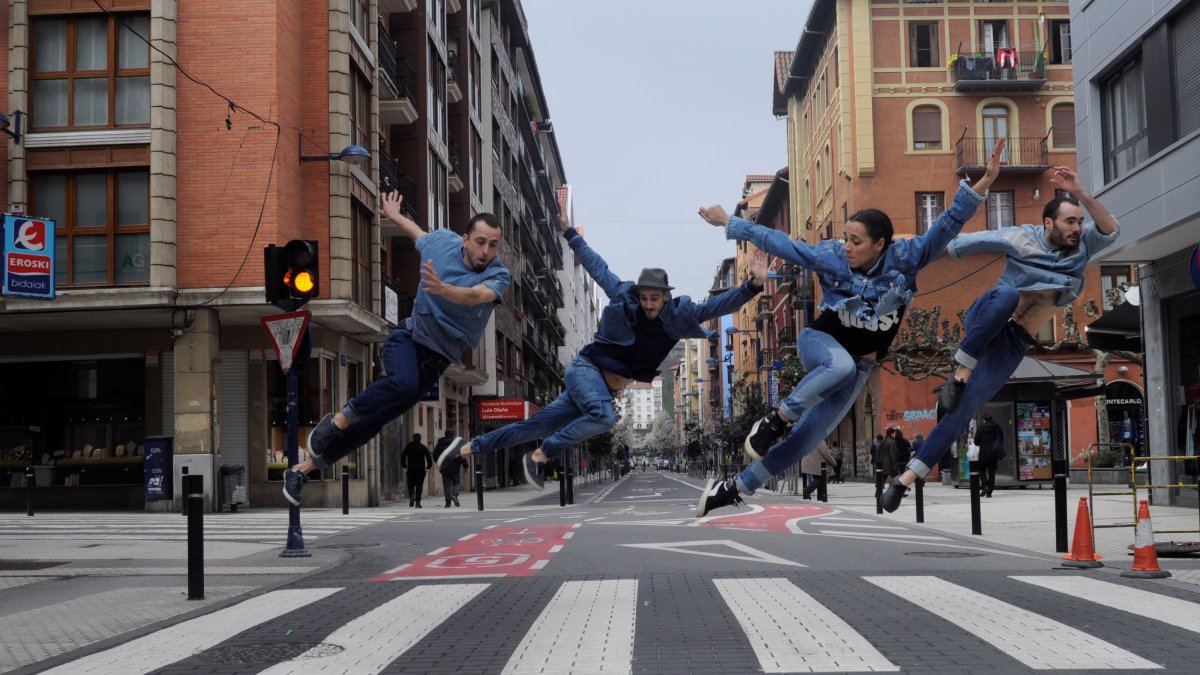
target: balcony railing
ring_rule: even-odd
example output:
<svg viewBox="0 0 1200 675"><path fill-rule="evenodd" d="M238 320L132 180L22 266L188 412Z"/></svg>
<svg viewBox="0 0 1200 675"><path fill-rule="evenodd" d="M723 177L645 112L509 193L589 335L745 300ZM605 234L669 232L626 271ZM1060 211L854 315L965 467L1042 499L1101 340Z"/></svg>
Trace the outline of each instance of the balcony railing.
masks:
<svg viewBox="0 0 1200 675"><path fill-rule="evenodd" d="M954 59L952 69L954 75L956 91L995 91L1038 90L1045 84L1046 79L1044 55L1042 51L1033 49L1026 50L1013 48L1000 47L993 49L980 48L975 51L959 52Z"/></svg>
<svg viewBox="0 0 1200 675"><path fill-rule="evenodd" d="M378 36L379 68L384 77L387 84L391 87L393 92L399 93L400 89L398 62L398 54L385 25L381 22L377 23Z"/></svg>
<svg viewBox="0 0 1200 675"><path fill-rule="evenodd" d="M773 311L773 297L766 295L763 296L758 299L758 310L759 316L770 315Z"/></svg>
<svg viewBox="0 0 1200 675"><path fill-rule="evenodd" d="M449 158L451 166L451 170L461 176L461 156L459 148L455 142L449 142Z"/></svg>
<svg viewBox="0 0 1200 675"><path fill-rule="evenodd" d="M1047 137L1009 137L1001 161L1001 173L1040 173L1050 168ZM970 172L983 172L987 158L996 139L973 137L961 137L956 144L957 172L961 175Z"/></svg>
<svg viewBox="0 0 1200 675"><path fill-rule="evenodd" d="M757 366L758 370L769 370L773 368L774 350L772 349L760 349L758 353L758 361Z"/></svg>
<svg viewBox="0 0 1200 675"><path fill-rule="evenodd" d="M780 346L794 346L796 343L796 335L794 329L790 328L784 328L778 332L778 342Z"/></svg>

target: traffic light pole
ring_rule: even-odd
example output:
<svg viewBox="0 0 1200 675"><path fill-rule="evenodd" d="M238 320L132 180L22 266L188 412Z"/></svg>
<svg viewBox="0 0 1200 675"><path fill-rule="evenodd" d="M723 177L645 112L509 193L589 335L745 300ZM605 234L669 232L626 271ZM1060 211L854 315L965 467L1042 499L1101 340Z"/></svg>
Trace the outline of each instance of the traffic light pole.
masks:
<svg viewBox="0 0 1200 675"><path fill-rule="evenodd" d="M291 368L286 374L287 398L287 458L289 470L299 462L298 455L298 431L299 423L297 390L298 386L296 368ZM301 528L299 507L295 505L289 505L289 524L286 548L280 552L280 557L311 557L305 546Z"/></svg>

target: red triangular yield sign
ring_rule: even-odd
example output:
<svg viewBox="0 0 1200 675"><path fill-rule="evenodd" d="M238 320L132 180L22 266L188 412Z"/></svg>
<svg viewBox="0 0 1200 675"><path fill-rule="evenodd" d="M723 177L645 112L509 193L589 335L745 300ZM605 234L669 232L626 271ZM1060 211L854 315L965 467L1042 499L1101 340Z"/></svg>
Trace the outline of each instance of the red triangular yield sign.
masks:
<svg viewBox="0 0 1200 675"><path fill-rule="evenodd" d="M279 360L280 366L284 373L288 372L298 351L301 340L307 328L312 314L308 310L260 317L261 322L269 337Z"/></svg>

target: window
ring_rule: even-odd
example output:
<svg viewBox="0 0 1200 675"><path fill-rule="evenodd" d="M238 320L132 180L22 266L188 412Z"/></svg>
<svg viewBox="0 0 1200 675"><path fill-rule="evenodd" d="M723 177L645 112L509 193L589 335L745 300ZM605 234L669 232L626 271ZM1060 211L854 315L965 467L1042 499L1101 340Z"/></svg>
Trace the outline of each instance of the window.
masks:
<svg viewBox="0 0 1200 675"><path fill-rule="evenodd" d="M914 108L912 113L913 149L919 150L942 149L942 135L941 109L932 105L922 105Z"/></svg>
<svg viewBox="0 0 1200 675"><path fill-rule="evenodd" d="M987 226L990 231L1014 225L1014 191L990 191L987 200Z"/></svg>
<svg viewBox="0 0 1200 675"><path fill-rule="evenodd" d="M909 22L909 67L940 67L938 36L938 24L934 22Z"/></svg>
<svg viewBox="0 0 1200 675"><path fill-rule="evenodd" d="M352 73L351 82L351 144L360 146L364 148L372 148L370 129L370 111L371 91L370 84L355 68L351 68Z"/></svg>
<svg viewBox="0 0 1200 675"><path fill-rule="evenodd" d="M56 284L61 287L89 285L144 284L149 282L150 254L149 229L149 173L147 169L119 170L63 173L51 172L31 172L30 177L32 190L30 212L56 219Z"/></svg>
<svg viewBox="0 0 1200 675"><path fill-rule="evenodd" d="M483 182L482 179L483 161L484 162L481 137L473 127L471 133L470 160L471 164L470 173L470 185L471 195L480 200L483 198L482 191Z"/></svg>
<svg viewBox="0 0 1200 675"><path fill-rule="evenodd" d="M446 68L437 49L431 41L428 46L428 59L427 74L428 78L427 91L427 110L429 127L434 135L445 141L447 129L446 118Z"/></svg>
<svg viewBox="0 0 1200 675"><path fill-rule="evenodd" d="M479 52L472 43L470 49L469 80L468 86L470 99L470 109L476 113L476 115L480 115L482 110L481 77L481 62Z"/></svg>
<svg viewBox="0 0 1200 675"><path fill-rule="evenodd" d="M1038 332L1036 336L1035 335L1037 341L1042 344L1053 344L1055 341L1055 319L1051 318Z"/></svg>
<svg viewBox="0 0 1200 675"><path fill-rule="evenodd" d="M980 22L979 34L981 51L987 53L994 53L996 49L1013 47L1008 40L1007 21L984 20Z"/></svg>
<svg viewBox="0 0 1200 675"><path fill-rule="evenodd" d="M983 148L985 153L990 152L991 149L1000 138L1009 136L1009 108L1003 105L986 105L982 111L982 125L984 140ZM1000 158L1002 162L1009 162L1014 144L1011 142L1005 146Z"/></svg>
<svg viewBox="0 0 1200 675"><path fill-rule="evenodd" d="M1194 3L1173 21L1171 34L1173 50L1175 101L1176 106L1177 138L1181 138L1200 128L1200 4Z"/></svg>
<svg viewBox="0 0 1200 675"><path fill-rule="evenodd" d="M1140 55L1131 59L1120 68L1118 72L1101 85L1101 99L1106 179L1110 181L1125 175L1148 158L1149 152L1147 129L1147 121L1141 59Z"/></svg>
<svg viewBox="0 0 1200 675"><path fill-rule="evenodd" d="M1110 298L1110 289L1120 289L1123 284L1130 284L1132 279L1131 268L1127 266L1101 266L1102 304L1104 311L1109 311L1122 301L1119 296L1115 300Z"/></svg>
<svg viewBox="0 0 1200 675"><path fill-rule="evenodd" d="M67 128L105 128L148 125L150 116L149 49L149 20L148 16L124 15L119 20L114 16L35 20L33 25L30 124L32 129Z"/></svg>
<svg viewBox="0 0 1200 675"><path fill-rule="evenodd" d="M368 37L369 15L368 0L351 0L350 5L350 26L355 29L359 36L365 41Z"/></svg>
<svg viewBox="0 0 1200 675"><path fill-rule="evenodd" d="M496 368L498 375L503 375L506 369L505 367L507 350L505 346L505 338L501 332L497 330L495 334L496 346Z"/></svg>
<svg viewBox="0 0 1200 675"><path fill-rule="evenodd" d="M351 211L352 285L352 301L361 306L369 308L372 299L371 286L371 243L370 228L372 219L371 212L355 200L351 200L353 204Z"/></svg>
<svg viewBox="0 0 1200 675"><path fill-rule="evenodd" d="M916 197L917 214L915 235L921 235L928 231L935 221L937 217L944 209L944 192L917 192Z"/></svg>
<svg viewBox="0 0 1200 675"><path fill-rule="evenodd" d="M832 183L832 172L831 149L829 144L826 144L824 148L825 168L825 172L823 179L825 189L829 189Z"/></svg>
<svg viewBox="0 0 1200 675"><path fill-rule="evenodd" d="M1048 22L1049 28L1049 40L1050 44L1049 63L1054 64L1071 64L1071 48L1070 25L1069 20L1051 20Z"/></svg>
<svg viewBox="0 0 1200 675"><path fill-rule="evenodd" d="M447 228L447 206L448 184L447 171L446 167L432 151L429 155L429 210L427 215L430 231Z"/></svg>
<svg viewBox="0 0 1200 675"><path fill-rule="evenodd" d="M428 20L434 29L434 33L444 39L445 35L446 26L444 6L444 0L427 0L426 5Z"/></svg>
<svg viewBox="0 0 1200 675"><path fill-rule="evenodd" d="M1074 108L1073 103L1065 103L1054 106L1051 112L1052 135L1051 144L1055 149L1074 148L1076 144Z"/></svg>

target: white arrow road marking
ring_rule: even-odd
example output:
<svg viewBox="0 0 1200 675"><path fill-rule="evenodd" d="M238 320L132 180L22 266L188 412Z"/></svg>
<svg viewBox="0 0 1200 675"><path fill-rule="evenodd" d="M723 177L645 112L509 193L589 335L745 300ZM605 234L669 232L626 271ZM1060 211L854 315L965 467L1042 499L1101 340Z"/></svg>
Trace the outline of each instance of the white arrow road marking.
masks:
<svg viewBox="0 0 1200 675"><path fill-rule="evenodd" d="M731 540L699 540L693 541L660 543L648 544L622 544L622 546L691 554L755 562L776 564L799 567L807 566L775 556ZM740 551L747 555L736 555L696 550L692 550L696 547L722 547L726 547Z"/></svg>

